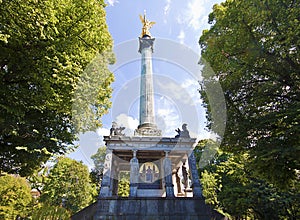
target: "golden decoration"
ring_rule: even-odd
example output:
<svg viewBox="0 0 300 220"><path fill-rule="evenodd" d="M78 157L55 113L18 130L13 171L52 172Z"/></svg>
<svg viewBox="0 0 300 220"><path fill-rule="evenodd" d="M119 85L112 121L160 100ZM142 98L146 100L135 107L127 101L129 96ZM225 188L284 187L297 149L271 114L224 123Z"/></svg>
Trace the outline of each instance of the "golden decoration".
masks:
<svg viewBox="0 0 300 220"><path fill-rule="evenodd" d="M146 12L144 12L144 16L140 15L139 16L142 23L143 24L141 37L146 36L144 35L148 35L150 38L151 36L149 29L157 22L147 20L146 17Z"/></svg>

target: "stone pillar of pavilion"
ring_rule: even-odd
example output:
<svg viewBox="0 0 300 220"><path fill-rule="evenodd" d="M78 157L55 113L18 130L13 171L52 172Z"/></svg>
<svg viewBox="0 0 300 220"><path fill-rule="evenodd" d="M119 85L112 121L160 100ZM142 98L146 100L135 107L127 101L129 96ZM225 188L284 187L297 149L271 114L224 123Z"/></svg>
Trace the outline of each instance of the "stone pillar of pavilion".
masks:
<svg viewBox="0 0 300 220"><path fill-rule="evenodd" d="M175 197L174 194L174 189L172 181L172 163L170 159L168 157L168 151L165 151L165 157L163 161L164 171L165 185L166 197Z"/></svg>
<svg viewBox="0 0 300 220"><path fill-rule="evenodd" d="M103 178L101 183L101 187L99 195L100 198L103 198L107 197L112 196L112 190L111 186L113 185L111 175L112 177L112 150L108 149L106 151L105 161L104 163Z"/></svg>
<svg viewBox="0 0 300 220"><path fill-rule="evenodd" d="M192 182L192 186L191 186L193 190L193 197L200 198L202 197L202 191L201 186L197 169L196 164L196 159L194 155L194 152L192 151L189 156L188 159L189 166L191 174Z"/></svg>
<svg viewBox="0 0 300 220"><path fill-rule="evenodd" d="M137 151L135 149L133 152L133 157L130 161L130 189L129 196L131 197L135 197L137 196L137 192L139 176L139 164L138 160L136 156Z"/></svg>

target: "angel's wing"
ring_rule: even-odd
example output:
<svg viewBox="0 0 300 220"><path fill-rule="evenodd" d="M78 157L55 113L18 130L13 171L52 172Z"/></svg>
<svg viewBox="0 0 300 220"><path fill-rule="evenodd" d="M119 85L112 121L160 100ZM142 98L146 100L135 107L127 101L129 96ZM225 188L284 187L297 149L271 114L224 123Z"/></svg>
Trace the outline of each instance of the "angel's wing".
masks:
<svg viewBox="0 0 300 220"><path fill-rule="evenodd" d="M140 19L143 24L145 23L145 21L142 15L139 15Z"/></svg>
<svg viewBox="0 0 300 220"><path fill-rule="evenodd" d="M157 22L153 22L153 21L149 23L149 28L150 28Z"/></svg>

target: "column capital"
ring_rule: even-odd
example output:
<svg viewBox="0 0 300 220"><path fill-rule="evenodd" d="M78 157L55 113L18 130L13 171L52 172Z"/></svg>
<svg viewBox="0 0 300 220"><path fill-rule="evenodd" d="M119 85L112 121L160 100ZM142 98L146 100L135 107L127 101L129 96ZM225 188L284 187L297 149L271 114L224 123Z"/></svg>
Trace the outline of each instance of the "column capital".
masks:
<svg viewBox="0 0 300 220"><path fill-rule="evenodd" d="M169 155L170 151L165 150L164 153L165 151L165 157L167 158Z"/></svg>
<svg viewBox="0 0 300 220"><path fill-rule="evenodd" d="M138 52L141 53L142 53L143 50L147 48L151 49L152 54L153 52L153 47L155 39L156 38L152 38L148 36L146 37L139 37L139 48Z"/></svg>

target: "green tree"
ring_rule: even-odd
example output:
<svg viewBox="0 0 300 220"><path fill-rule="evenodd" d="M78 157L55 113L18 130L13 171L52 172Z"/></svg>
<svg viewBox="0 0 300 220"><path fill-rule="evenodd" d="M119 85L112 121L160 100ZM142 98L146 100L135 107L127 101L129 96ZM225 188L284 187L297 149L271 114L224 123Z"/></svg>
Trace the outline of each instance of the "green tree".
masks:
<svg viewBox="0 0 300 220"><path fill-rule="evenodd" d="M64 208L59 206L55 206L49 205L45 203L46 204L39 204L39 207L35 207L35 208L32 214L31 213L31 218L35 220L46 220L50 219L69 220L71 216L69 211L68 211Z"/></svg>
<svg viewBox="0 0 300 220"><path fill-rule="evenodd" d="M97 190L99 193L100 189L101 183L103 175L103 171L105 159L106 153L106 146L105 146L98 148L97 152L93 155L91 157L94 163L94 167L91 171L90 175L93 183L97 186Z"/></svg>
<svg viewBox="0 0 300 220"><path fill-rule="evenodd" d="M213 205L218 211L225 213L234 219L297 219L300 215L300 209L299 202L300 195L296 187L284 191L262 180L258 179L253 175L253 171L247 167L247 161L249 156L245 154L237 156L223 152L219 150L214 159L201 170L201 181L203 189L203 193L206 203Z"/></svg>
<svg viewBox="0 0 300 220"><path fill-rule="evenodd" d="M106 66L113 61L110 51L112 47L112 40L107 27L105 17L104 0L46 0L42 1L34 0L13 0L11 1L0 1L0 136L0 172L18 173L24 176L29 175L53 154L63 154L72 146L77 133L92 130L101 125L100 117L107 111L110 106L111 84L113 76Z"/></svg>
<svg viewBox="0 0 300 220"><path fill-rule="evenodd" d="M126 171L124 171L119 173L118 192L118 196L124 197L128 197L129 196L130 188L130 172Z"/></svg>
<svg viewBox="0 0 300 220"><path fill-rule="evenodd" d="M250 156L247 160L247 166L251 167L256 176L283 188L291 187L294 181L299 181L300 153L299 125L300 117L299 111L300 107L300 58L299 54L300 36L300 2L289 0L229 0L213 7L213 11L209 16L210 30L205 30L200 38L200 43L202 50L202 59L205 66L203 72L202 95L208 111L207 117L209 121L209 128L215 128L212 114L214 110L208 96L205 93L205 89L209 89L211 84L220 83L223 89L227 107L227 123L223 141L221 146L223 150L240 155L246 154ZM213 70L214 74L210 71L208 65Z"/></svg>
<svg viewBox="0 0 300 220"><path fill-rule="evenodd" d="M93 160L95 167L95 169L101 173L103 172L104 165L106 153L106 146L105 146L98 148L97 152L93 155L91 157L92 161Z"/></svg>
<svg viewBox="0 0 300 220"><path fill-rule="evenodd" d="M59 158L58 161L50 171L48 178L43 189L40 201L47 204L55 206L59 206L61 205L68 210L73 214L92 203L93 201L93 197L97 194L95 185L91 183L88 168L80 162L78 162L69 158Z"/></svg>
<svg viewBox="0 0 300 220"><path fill-rule="evenodd" d="M103 175L103 171L106 153L106 145L102 147L98 148L97 152L93 155L92 154L91 158L93 161L95 166L92 170L90 174L93 183L96 184L98 193L100 191L101 183ZM118 195L124 197L128 197L129 195L129 172L125 171L121 171L118 177L115 177L119 179L118 184Z"/></svg>
<svg viewBox="0 0 300 220"><path fill-rule="evenodd" d="M16 219L18 216L23 218L27 216L29 211L28 209L32 203L31 189L29 185L25 179L21 177L9 175L5 175L0 177L0 219Z"/></svg>

